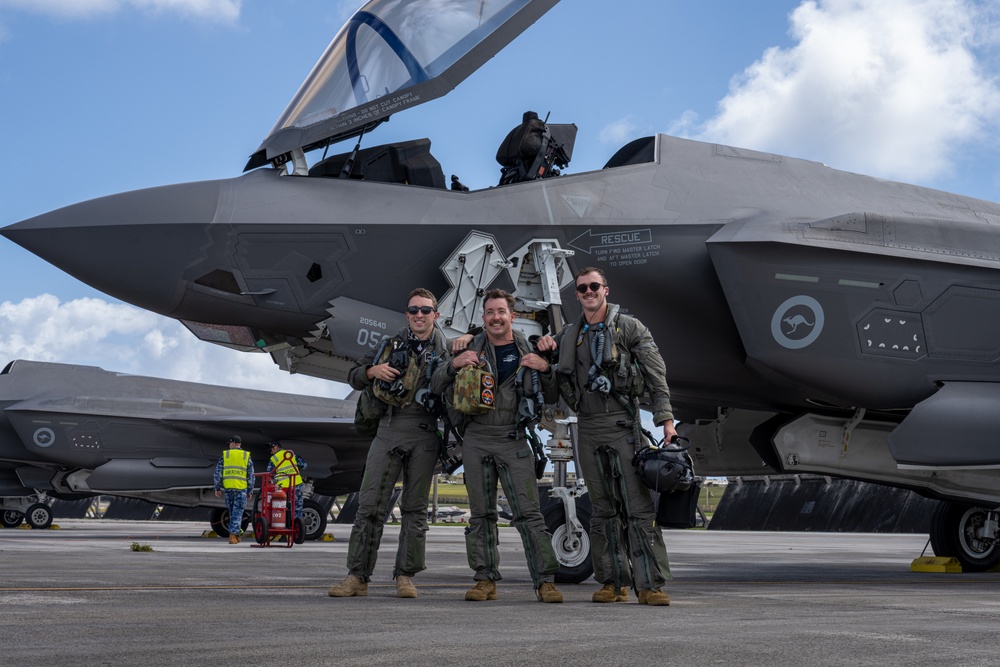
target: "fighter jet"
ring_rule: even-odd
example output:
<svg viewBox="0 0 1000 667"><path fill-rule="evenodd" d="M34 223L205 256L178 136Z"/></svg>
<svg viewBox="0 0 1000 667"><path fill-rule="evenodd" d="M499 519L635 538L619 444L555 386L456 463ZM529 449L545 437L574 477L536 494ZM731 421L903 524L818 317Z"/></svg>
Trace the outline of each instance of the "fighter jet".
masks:
<svg viewBox="0 0 1000 667"><path fill-rule="evenodd" d="M666 362L675 410L700 474L822 473L913 489L942 501L930 536L937 554L957 556L967 568L982 569L999 563L1000 423L1000 342L1000 204L846 172L807 160L660 135L638 138L618 150L601 170L569 175L576 127L529 114L500 142L498 186L476 191L450 190L428 139L366 147L379 122L449 91L555 4L555 0L408 2L372 1L359 10L339 32L239 177L124 193L84 202L11 225L1 231L6 237L109 295L184 322L199 339L272 356L284 370L339 380L361 354L401 326L400 286L423 285L441 295L442 324L458 334L479 317L478 297L489 287L508 288L518 296L519 320L530 334L556 330L574 310L573 274L588 265L607 271L612 299L651 327ZM357 137L357 143L327 158L327 146Z"/></svg>
<svg viewBox="0 0 1000 667"><path fill-rule="evenodd" d="M76 499L103 493L186 507L212 507L212 526L224 532L229 520L221 500L214 496L213 472L230 436L238 434L253 457L256 470L264 473L268 460L267 443L278 440L308 461L307 476L316 493L335 496L358 490L370 438L357 436L353 428L354 401L246 390L114 373L95 367L16 360L0 371L0 515L7 526L26 521L35 528L47 527L53 519L47 498ZM326 525L326 510L314 500L306 499L303 517L308 538L321 537Z"/></svg>

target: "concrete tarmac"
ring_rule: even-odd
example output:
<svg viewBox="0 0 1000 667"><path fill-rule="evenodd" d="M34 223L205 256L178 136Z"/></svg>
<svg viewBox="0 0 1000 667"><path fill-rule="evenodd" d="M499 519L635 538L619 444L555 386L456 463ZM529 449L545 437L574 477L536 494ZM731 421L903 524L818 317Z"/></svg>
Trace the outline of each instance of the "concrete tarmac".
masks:
<svg viewBox="0 0 1000 667"><path fill-rule="evenodd" d="M567 600L562 605L536 602L516 530L501 528L501 572L497 601L474 603L462 599L473 580L465 558L463 527L433 527L428 536L427 570L416 577L418 599L397 599L391 575L399 528L387 526L375 575L366 598L330 599L325 590L343 578L350 527L331 526L336 541L260 548L249 538L238 545L199 536L206 526L194 523L63 520L59 531L0 529L0 663L7 666L36 665L319 665L496 666L519 665L796 665L996 665L1000 659L1000 574L912 574L909 563L926 547L925 535L664 531L675 579L665 588L673 599L670 607L648 607L630 603L594 604L589 600L597 584L559 585ZM152 553L131 551L132 543L152 546Z"/></svg>

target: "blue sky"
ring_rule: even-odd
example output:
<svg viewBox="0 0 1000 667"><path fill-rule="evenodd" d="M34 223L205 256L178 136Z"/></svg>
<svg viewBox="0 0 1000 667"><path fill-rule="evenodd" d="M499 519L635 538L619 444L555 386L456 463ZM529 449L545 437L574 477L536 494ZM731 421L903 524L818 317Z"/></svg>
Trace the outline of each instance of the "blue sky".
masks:
<svg viewBox="0 0 1000 667"><path fill-rule="evenodd" d="M448 96L400 114L371 134L369 145L427 136L443 168L476 189L496 184L499 172L493 156L500 141L527 108L580 127L570 173L600 168L618 147L634 138L662 132L820 161L835 167L1000 202L1000 9L985 2L950 0L848 0L747 2L743 0L564 0ZM358 1L322 0L0 0L0 122L6 159L0 186L0 226L90 198L156 185L237 176ZM19 358L89 364L146 375L320 395L344 395L344 387L280 372L265 355L246 355L199 342L177 323L118 302L80 283L5 240L0 240L0 363Z"/></svg>

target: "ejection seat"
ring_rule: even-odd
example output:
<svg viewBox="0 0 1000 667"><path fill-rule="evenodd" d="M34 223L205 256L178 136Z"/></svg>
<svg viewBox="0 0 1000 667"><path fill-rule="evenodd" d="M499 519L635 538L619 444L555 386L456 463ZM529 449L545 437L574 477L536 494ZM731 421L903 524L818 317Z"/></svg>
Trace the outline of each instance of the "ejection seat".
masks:
<svg viewBox="0 0 1000 667"><path fill-rule="evenodd" d="M571 124L550 126L533 111L528 111L523 114L522 123L511 130L501 144L496 155L496 160L501 166L500 185L561 175L559 169L566 167L570 161L577 128Z"/></svg>

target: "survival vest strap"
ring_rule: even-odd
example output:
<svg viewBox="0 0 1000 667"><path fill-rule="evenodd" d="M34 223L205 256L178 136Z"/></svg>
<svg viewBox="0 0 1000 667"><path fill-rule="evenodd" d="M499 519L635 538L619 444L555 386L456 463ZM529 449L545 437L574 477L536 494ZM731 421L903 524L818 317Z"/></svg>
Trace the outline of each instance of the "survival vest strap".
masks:
<svg viewBox="0 0 1000 667"><path fill-rule="evenodd" d="M441 397L431 392L429 388L433 373L437 365L442 360L439 355L433 352L427 361L425 373L427 387L418 390L415 400L429 413L442 423L443 428L436 431L439 444L438 455L442 465L442 469L449 475L454 473L462 464L461 456L454 450L462 444L462 437L459 429L451 421L447 406ZM455 438L455 445L450 442L452 434Z"/></svg>
<svg viewBox="0 0 1000 667"><path fill-rule="evenodd" d="M374 381L372 390L376 398L390 406L397 407L404 407L413 401L419 378L419 364L407 341L397 335L389 339L388 343L382 348L382 353L376 356L373 365L388 363L392 367L401 373L392 383L379 380Z"/></svg>
<svg viewBox="0 0 1000 667"><path fill-rule="evenodd" d="M645 394L645 382L632 349L627 349L627 360L617 344L617 336L620 329L621 314L619 310L615 315L613 322L610 342L612 346L611 359L612 368L604 369L604 352L608 343L607 339L608 331L603 322L596 325L597 330L590 344L591 361L586 390L609 396L614 391L621 393L622 387L629 398L637 398ZM577 345L581 344L584 336L591 326L585 322L577 339Z"/></svg>
<svg viewBox="0 0 1000 667"><path fill-rule="evenodd" d="M373 385L362 389L357 402L354 418L355 431L361 436L370 437L377 435L379 423L386 410L386 405L375 397ZM390 338L383 338L373 358L377 364L389 343Z"/></svg>
<svg viewBox="0 0 1000 667"><path fill-rule="evenodd" d="M532 386L532 396L525 396L523 384L524 366L519 366L515 376L515 389L518 400L518 421L516 430L509 435L516 439L521 431L531 447L535 460L535 467L536 479L542 479L547 461L543 448L534 427L541 418L544 407L544 399L541 388L541 382L539 372L534 369L530 369L530 374Z"/></svg>
<svg viewBox="0 0 1000 667"><path fill-rule="evenodd" d="M591 344L591 366L588 376L588 391L599 392L616 400L623 406L633 422L632 427L636 435L636 451L642 449L641 439L645 438L652 447L658 447L662 444L642 425L638 407L638 398L644 391L644 383L637 365L632 357L633 353L629 350L630 364L635 365L636 381L629 383L629 393L625 394L618 390L608 376L602 373L603 352L606 344L605 338L606 330L602 322ZM621 313L617 312L612 324L615 337L618 333ZM620 354L616 355L613 349L612 360L617 356L619 367L622 362ZM618 375L627 374L628 368L618 368ZM580 335L582 339L588 325L585 323ZM618 422L622 426L627 426L626 422ZM612 345L616 344L613 337Z"/></svg>

